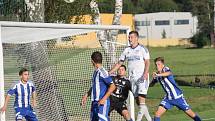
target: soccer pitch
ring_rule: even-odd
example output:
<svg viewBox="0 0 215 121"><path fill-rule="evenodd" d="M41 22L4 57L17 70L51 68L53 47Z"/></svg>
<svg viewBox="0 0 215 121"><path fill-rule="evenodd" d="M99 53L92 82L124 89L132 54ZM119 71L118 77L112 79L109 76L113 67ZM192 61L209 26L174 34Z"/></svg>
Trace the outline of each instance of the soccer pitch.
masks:
<svg viewBox="0 0 215 121"><path fill-rule="evenodd" d="M48 51L49 61L49 65L53 71L56 78L58 82L58 86L62 95L65 105L68 114L71 120L87 120L86 117L89 117L90 99L88 99L87 106L83 108L80 106L80 102L83 95L89 88L91 83L91 79L93 68L91 62L90 56L93 51L103 51L103 49L74 48L62 49L56 49L58 48ZM156 57L161 56L165 58L166 63L172 70L174 74L178 75L189 74L187 75L206 74L214 74L215 70L215 49L186 49L178 47L168 47L166 48L149 48L151 55L151 64L150 71L151 73L154 69L153 59ZM214 114L215 110L215 90L203 88L186 87L182 87L185 97L193 110L199 114L203 119L215 118ZM153 115L164 94L159 83L157 86L150 88L149 91L147 103L149 107L150 114ZM189 121L190 119L183 112L178 110L177 108L173 108L173 109L167 112L162 118L163 121ZM12 57L8 56L5 61L13 61L15 65L5 65L5 74L8 78L5 78L5 82L11 82L11 78L16 79L18 78L16 64L16 59L19 57ZM215 81L214 76L209 79L211 81ZM5 86L6 87L5 92L9 88L10 84ZM116 56L120 55L121 51L118 51ZM13 110L12 103L9 111ZM187 81L193 81L188 79ZM108 65L103 65L106 67ZM14 101L10 101L11 103ZM106 60L103 61L106 62Z"/></svg>

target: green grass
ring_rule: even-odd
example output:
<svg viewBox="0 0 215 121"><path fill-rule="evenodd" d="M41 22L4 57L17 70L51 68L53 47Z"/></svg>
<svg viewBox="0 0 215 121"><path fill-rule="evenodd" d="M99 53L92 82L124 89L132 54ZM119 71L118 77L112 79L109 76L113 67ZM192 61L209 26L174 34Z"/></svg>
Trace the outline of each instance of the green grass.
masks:
<svg viewBox="0 0 215 121"><path fill-rule="evenodd" d="M181 87L184 92L185 99L186 99L188 103L191 107L194 112L198 113L201 117L201 118L206 119L211 118L215 118L214 111L215 113L215 101L214 103L215 97L215 90L206 89L200 88L196 88L183 86ZM147 103L149 107L150 113L153 114L157 109L156 105L158 105L162 99L163 95L164 95L163 90L162 90L160 85L159 84L154 87L151 87L148 92L149 100L148 98ZM191 120L183 111L179 110L175 107L174 108L166 112L162 117L162 121L191 121Z"/></svg>
<svg viewBox="0 0 215 121"><path fill-rule="evenodd" d="M172 70L175 74L198 74L207 74L214 73L215 71L215 49L188 49L176 47L168 47L166 48L151 48L149 49L151 54L151 59L154 59L155 58L160 56L165 58L165 62ZM153 60L152 60L151 69L152 71L154 67Z"/></svg>
<svg viewBox="0 0 215 121"><path fill-rule="evenodd" d="M87 48L79 49L63 49L59 50L49 51L49 64L53 70L56 77L55 77L59 82L60 91L63 97L66 106L66 110L68 111L70 115L75 115L79 116L80 114L84 114L88 115L89 111L90 104L90 100L88 100L87 108L82 109L79 105L82 96L85 91L89 88L91 83L90 80L92 75L93 69L90 58L91 53L96 50L102 51L102 49L85 49ZM151 73L154 69L153 59L159 56L163 56L165 59L166 65L170 67L174 74L179 75L184 75L207 74L215 74L215 49L187 49L176 47L168 47L166 48L150 48L151 60L151 64L150 71ZM215 110L215 90L204 89L189 87L182 87L185 97L192 108L195 111L203 118L215 118L214 114ZM157 86L150 88L149 91L147 103L149 107L150 113L153 114L156 110L158 105L162 99L164 94L160 86ZM11 81L11 77L17 77L17 73L16 62L17 56L5 58L4 68L6 73L6 81ZM162 117L162 121L189 121L190 119L181 111L175 108L169 111ZM214 77L212 77L203 79L206 81L215 81ZM194 77L190 78L185 78L186 81L192 81ZM122 50L117 51L117 56L119 56ZM107 67L106 62L104 58L104 66Z"/></svg>

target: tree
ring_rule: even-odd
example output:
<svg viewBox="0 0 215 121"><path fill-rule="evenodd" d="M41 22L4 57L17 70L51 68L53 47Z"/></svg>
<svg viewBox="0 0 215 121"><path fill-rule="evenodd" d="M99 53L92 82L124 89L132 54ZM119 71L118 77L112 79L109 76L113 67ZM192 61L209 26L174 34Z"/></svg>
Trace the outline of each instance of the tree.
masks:
<svg viewBox="0 0 215 121"><path fill-rule="evenodd" d="M178 7L176 3L172 0L144 0L143 6L145 11L143 12L145 13L160 12L169 12L178 11Z"/></svg>
<svg viewBox="0 0 215 121"><path fill-rule="evenodd" d="M116 59L114 51L115 51L115 44L109 43L107 43L107 40L113 42L117 41L116 40L116 37L118 33L118 31L114 30L110 30L112 31L101 31L97 32L97 36L101 45L105 50L105 53L110 60L111 60L109 64L108 62L108 67L111 68L113 64L114 64ZM112 24L115 25L119 25L120 23L120 18L122 14L122 10L123 0L115 0L115 13L114 15ZM96 1L95 0L91 0L90 5L93 17L93 20L94 24L101 24L100 15L100 13L98 5Z"/></svg>
<svg viewBox="0 0 215 121"><path fill-rule="evenodd" d="M201 1L203 0L193 0L191 1L192 5L192 13L193 15L198 17L198 27L199 31L198 31L196 36L193 37L191 42L198 42L202 44L193 43L196 44L197 44L198 48L199 47L203 47L203 46L211 44L210 43L210 38L212 41L214 37L214 33L213 28L214 30L213 21L214 14L213 11L213 1L211 0ZM201 39L200 41L198 37L202 38L202 42ZM193 40L193 39L197 39L198 40ZM198 45L201 45L201 46L198 46ZM208 42L205 42L206 41Z"/></svg>

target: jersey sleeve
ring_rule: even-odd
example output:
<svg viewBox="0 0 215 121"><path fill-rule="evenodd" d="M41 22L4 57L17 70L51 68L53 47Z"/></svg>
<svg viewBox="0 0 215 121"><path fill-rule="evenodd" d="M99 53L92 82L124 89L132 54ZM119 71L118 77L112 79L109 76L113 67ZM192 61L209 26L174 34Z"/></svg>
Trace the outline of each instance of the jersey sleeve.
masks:
<svg viewBox="0 0 215 121"><path fill-rule="evenodd" d="M119 59L119 61L120 61L124 62L126 59L126 48L122 53Z"/></svg>
<svg viewBox="0 0 215 121"><path fill-rule="evenodd" d="M32 92L35 92L36 90L36 89L33 83L32 84Z"/></svg>
<svg viewBox="0 0 215 121"><path fill-rule="evenodd" d="M170 68L168 67L164 67L163 70L163 72L171 72Z"/></svg>
<svg viewBox="0 0 215 121"><path fill-rule="evenodd" d="M36 89L33 82L31 81L29 81L30 87L31 87L31 91L34 92L36 91Z"/></svg>
<svg viewBox="0 0 215 121"><path fill-rule="evenodd" d="M111 76L109 76L108 72L103 69L100 71L100 78L102 78L102 80L103 80L105 84L109 85L113 83L113 80Z"/></svg>
<svg viewBox="0 0 215 121"><path fill-rule="evenodd" d="M15 94L16 90L17 90L17 86L16 85L12 85L14 86L8 90L7 94L10 96L14 94Z"/></svg>

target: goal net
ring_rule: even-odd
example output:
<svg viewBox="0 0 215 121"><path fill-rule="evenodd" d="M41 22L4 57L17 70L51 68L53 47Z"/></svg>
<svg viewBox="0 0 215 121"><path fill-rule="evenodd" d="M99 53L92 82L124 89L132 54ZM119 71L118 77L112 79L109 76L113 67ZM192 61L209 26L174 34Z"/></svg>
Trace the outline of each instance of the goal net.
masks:
<svg viewBox="0 0 215 121"><path fill-rule="evenodd" d="M106 69L109 70L112 64L118 61L119 56L127 44L127 34L130 28L126 26L84 25L58 24L44 23L5 22L0 22L0 34L1 32L0 49L0 68L0 106L3 107L4 97L11 86L13 84L19 80L18 72L20 68L25 67L30 69L30 76L36 87L37 95L37 104L36 111L38 120L43 121L86 121L90 119L90 96L85 107L79 106L83 95L90 88L93 69L90 57L93 51L98 51L102 52L104 59L103 64ZM12 96L9 103L5 116L1 114L2 121L13 121L15 118L15 113L13 108L14 96ZM112 112L110 116L112 120L117 121L124 120L121 116L115 112ZM111 32L117 33L116 37L96 35L97 32L102 32L107 35ZM106 41L99 41L98 36L100 36ZM133 107L128 105L132 109Z"/></svg>

